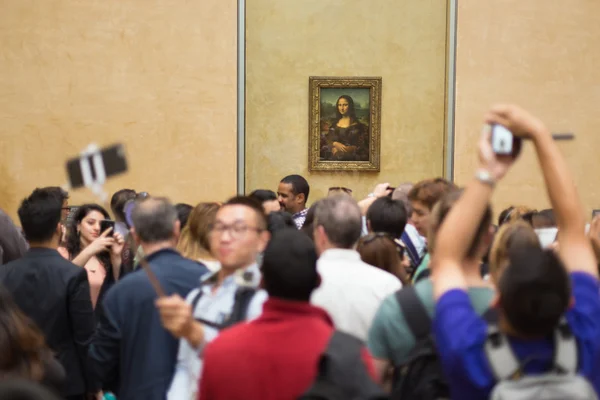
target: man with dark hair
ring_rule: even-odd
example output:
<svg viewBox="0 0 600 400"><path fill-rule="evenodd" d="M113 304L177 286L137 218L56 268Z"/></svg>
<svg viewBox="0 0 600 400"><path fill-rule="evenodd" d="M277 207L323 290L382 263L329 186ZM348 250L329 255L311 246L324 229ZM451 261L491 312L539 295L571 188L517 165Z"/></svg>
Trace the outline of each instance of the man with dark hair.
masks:
<svg viewBox="0 0 600 400"><path fill-rule="evenodd" d="M154 304L157 295L144 268L125 276L107 292L102 306L104 310L90 351L96 379L103 384L104 389L113 389L119 399L164 399L176 364L178 341L160 325L160 318ZM165 292L186 296L208 270L204 265L182 257L175 249L180 232L180 225L175 207L165 198L154 197L139 201L134 207L131 217L133 224L132 233L137 245L141 246L149 266ZM118 381L117 388L106 387Z"/></svg>
<svg viewBox="0 0 600 400"><path fill-rule="evenodd" d="M320 279L316 269L317 256L313 243L306 235L294 229L285 229L273 236L265 251L262 267L264 286L269 295L262 315L254 321L234 327L222 333L204 351L204 365L200 387L200 399L222 400L237 399L296 399L308 389L317 374L318 362L334 331L333 321L323 309L310 305L309 300L312 292L319 284ZM373 372L369 354L363 348L363 359L369 370Z"/></svg>
<svg viewBox="0 0 600 400"><path fill-rule="evenodd" d="M450 385L452 399L488 399L493 389L495 398L517 398L519 392L561 394L561 398L595 398L600 393L600 286L595 256L584 230L585 215L566 163L548 130L541 121L516 106L498 105L489 111L486 117L487 124L501 124L516 137L530 140L535 148L558 224L560 247L558 256L553 251L530 247L511 252L509 262L500 279L494 306L497 310L497 324L476 314L466 293L469 282L463 270L462 261L469 248L469 239L473 236L491 198L496 182L506 174L515 159L496 156L492 149L489 130L481 137L479 154L480 166L475 176L440 228L436 245L433 289L436 300L434 331L446 377ZM597 395L590 395L592 385Z"/></svg>
<svg viewBox="0 0 600 400"><path fill-rule="evenodd" d="M404 203L399 200L394 200L386 196L377 199L369 208L366 215L367 225L369 232L379 232L388 233L393 239L400 239L404 231L407 221L406 209Z"/></svg>
<svg viewBox="0 0 600 400"><path fill-rule="evenodd" d="M49 188L35 189L32 194L21 202L18 213L23 230L30 243L30 249L22 258L0 267L0 282L9 290L20 309L41 329L50 348L56 351L57 358L65 368L67 378L64 393L68 399L83 399L86 394L95 393L100 389L91 378L87 359L89 342L94 332L94 316L89 291L89 285L85 269L78 267L61 256L57 250L62 235L61 222L63 207L67 197L64 192Z"/></svg>
<svg viewBox="0 0 600 400"><path fill-rule="evenodd" d="M163 324L175 337L180 338L178 360L167 398L173 400L192 397L197 389L203 354L200 350L214 339L224 327L259 315L266 296L265 292L256 290L261 280L261 274L257 262L259 254L263 252L269 240L266 217L260 203L248 197L239 197L230 198L218 211L211 229L210 240L212 250L221 267L219 271L203 277L201 284L184 299L177 295L161 298L157 302Z"/></svg>
<svg viewBox="0 0 600 400"><path fill-rule="evenodd" d="M379 304L387 295L401 288L401 283L396 276L363 262L354 247L361 235L362 225L361 212L356 202L348 195L339 195L321 199L315 211L314 232L314 243L319 255L318 270L322 278L322 285L313 293L311 301L314 305L321 306L329 312L339 330L356 336L362 340L366 339L367 333Z"/></svg>
<svg viewBox="0 0 600 400"><path fill-rule="evenodd" d="M308 199L310 188L306 179L299 175L289 175L282 179L279 185L277 193L279 202L283 210L288 212L292 215L298 229L301 229L306 218L307 208L306 206Z"/></svg>
<svg viewBox="0 0 600 400"><path fill-rule="evenodd" d="M412 287L403 289L402 293L410 290L414 292L414 297L408 300L403 299L401 305L395 293L386 297L378 310L370 330L368 338L368 346L374 358L376 368L381 378L391 365L399 371L408 360L418 342L412 330L412 321L408 321L409 315L403 310L412 308L412 314L416 313L416 307L411 307L410 301L417 301L428 315L424 319L430 323L435 303L433 295L433 287L430 279L422 279ZM483 313L489 306L495 293L483 279L480 272L480 262L491 242L492 236L489 230L492 222L492 211L488 204L485 215L480 222L478 230L471 242L468 253L463 261L464 270L469 278L468 294L474 307L479 313ZM435 256L436 246L436 237L439 228L450 211L459 198L462 192L455 189L445 194L434 207L430 214L429 243L430 254Z"/></svg>
<svg viewBox="0 0 600 400"><path fill-rule="evenodd" d="M257 189L250 193L249 197L261 203L264 210L267 215L273 212L277 212L281 210L281 204L280 204L276 193L270 190L261 189Z"/></svg>

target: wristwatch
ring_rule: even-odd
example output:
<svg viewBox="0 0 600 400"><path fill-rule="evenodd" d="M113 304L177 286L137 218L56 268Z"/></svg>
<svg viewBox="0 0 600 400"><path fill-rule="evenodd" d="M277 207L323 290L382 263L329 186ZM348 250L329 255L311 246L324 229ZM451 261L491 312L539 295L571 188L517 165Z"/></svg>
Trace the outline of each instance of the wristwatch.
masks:
<svg viewBox="0 0 600 400"><path fill-rule="evenodd" d="M370 198L376 197L377 196L373 193L369 193L367 197Z"/></svg>
<svg viewBox="0 0 600 400"><path fill-rule="evenodd" d="M496 183L490 172L484 169L479 169L475 174L475 178L482 183L486 184L494 188Z"/></svg>

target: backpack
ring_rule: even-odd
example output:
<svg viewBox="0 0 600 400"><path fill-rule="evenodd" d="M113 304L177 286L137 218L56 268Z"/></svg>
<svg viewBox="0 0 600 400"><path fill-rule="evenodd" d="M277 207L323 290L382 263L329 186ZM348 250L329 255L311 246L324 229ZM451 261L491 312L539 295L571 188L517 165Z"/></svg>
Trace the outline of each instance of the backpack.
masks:
<svg viewBox="0 0 600 400"><path fill-rule="evenodd" d="M599 400L592 386L584 377L577 375L578 364L578 350L576 340L569 327L567 321L563 318L555 331L554 369L541 375L521 376L524 365L520 363L514 354L509 344L506 336L500 333L496 324L488 324L488 337L485 344L485 353L492 372L498 382L492 391L490 399L495 400L527 400L531 399L542 400L561 400L565 399L576 400Z"/></svg>
<svg viewBox="0 0 600 400"><path fill-rule="evenodd" d="M438 356L434 339L431 330L432 322L414 287L408 286L396 292L395 296L410 330L415 338L416 343L413 349L409 354L406 362L394 368L394 386L392 391L391 400L433 400L450 398L449 388L443 374L441 363Z"/></svg>
<svg viewBox="0 0 600 400"><path fill-rule="evenodd" d="M298 400L383 400L387 399L379 385L371 378L364 364L362 357L363 342L356 337L336 330L332 336L325 351L321 356L319 362L317 376L313 384Z"/></svg>
<svg viewBox="0 0 600 400"><path fill-rule="evenodd" d="M214 328L218 330L222 330L232 326L238 323L246 320L247 311L250 303L257 291L255 288L247 286L241 286L236 289L234 297L234 302L231 313L220 323L210 321L200 318L195 318L195 320L203 324ZM198 294L195 295L191 302L192 308L192 313L195 309L197 304L203 294L202 290L199 290Z"/></svg>

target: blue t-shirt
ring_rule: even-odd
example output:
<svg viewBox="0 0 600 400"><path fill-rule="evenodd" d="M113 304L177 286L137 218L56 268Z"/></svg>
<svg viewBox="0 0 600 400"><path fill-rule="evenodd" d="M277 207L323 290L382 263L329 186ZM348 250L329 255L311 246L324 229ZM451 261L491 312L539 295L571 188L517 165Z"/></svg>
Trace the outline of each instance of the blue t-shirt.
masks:
<svg viewBox="0 0 600 400"><path fill-rule="evenodd" d="M434 323L434 332L444 371L450 386L452 399L487 399L496 383L485 355L484 346L487 336L487 324L475 311L466 292L459 289L447 291L437 302ZM567 321L578 343L579 357L579 373L590 381L596 391L600 396L600 318L600 285L597 278L583 272L575 272L570 274L575 305L566 314ZM554 345L551 337L540 340L521 340L514 338L509 338L512 349L519 360L531 359L526 365L524 371L527 375L546 372L553 366Z"/></svg>

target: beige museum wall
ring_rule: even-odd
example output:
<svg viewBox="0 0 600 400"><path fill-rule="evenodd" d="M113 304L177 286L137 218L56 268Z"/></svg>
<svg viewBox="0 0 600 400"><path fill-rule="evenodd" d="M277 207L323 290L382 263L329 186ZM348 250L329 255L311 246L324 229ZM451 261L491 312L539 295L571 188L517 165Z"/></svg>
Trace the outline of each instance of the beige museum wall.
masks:
<svg viewBox="0 0 600 400"><path fill-rule="evenodd" d="M298 173L306 177L311 185L310 201L325 195L329 186L346 186L352 188L357 196L365 196L377 182L388 181L393 184L443 174L445 85L446 5L438 0L407 1L311 0L295 1L255 0L247 3L246 18L247 85L246 114L246 191L261 188L276 189L279 180L287 174ZM308 76L382 76L381 173L308 172Z"/></svg>
<svg viewBox="0 0 600 400"><path fill-rule="evenodd" d="M559 144L574 173L576 183L588 212L593 208L600 208L600 187L595 176L600 169L600 136L597 131L600 126L600 114L597 109L600 102L600 48L598 44L600 29L597 17L600 13L600 2L593 0L561 1L533 0L499 0L493 1L465 0L459 2L456 93L456 129L455 176L458 183L464 183L472 176L476 163L476 142L482 126L482 117L489 105L495 102L516 102L540 116L554 132L574 132L577 136L575 141ZM495 200L496 211L514 203L521 203L539 208L549 206L533 150L529 145L521 161L498 188Z"/></svg>
<svg viewBox="0 0 600 400"><path fill-rule="evenodd" d="M103 145L122 140L128 149L131 170L128 174L110 181L107 185L109 193L126 186L156 194L168 194L173 200L194 203L200 200L223 199L236 191L236 42L237 4L232 1L206 0L199 2L168 0L114 0L92 1L55 0L3 0L0 14L0 206L14 216L19 201L36 186L61 185L66 181L63 162L69 156L77 154L91 142ZM86 190L72 193L72 204L95 200Z"/></svg>

